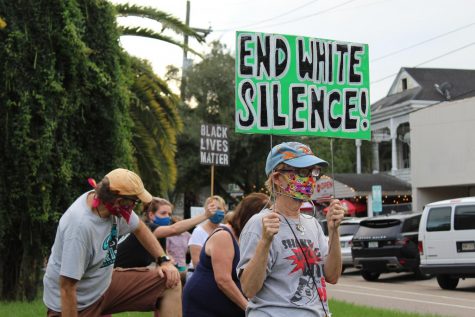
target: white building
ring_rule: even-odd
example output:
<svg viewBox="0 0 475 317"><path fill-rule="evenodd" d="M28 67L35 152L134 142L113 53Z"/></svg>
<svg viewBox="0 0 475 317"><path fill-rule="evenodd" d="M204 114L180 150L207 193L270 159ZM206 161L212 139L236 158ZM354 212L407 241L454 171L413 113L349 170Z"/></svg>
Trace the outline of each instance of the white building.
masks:
<svg viewBox="0 0 475 317"><path fill-rule="evenodd" d="M401 68L386 97L371 105L372 117L371 129L372 133L372 159L373 173L385 172L395 176L411 184L411 141L412 129L409 119L411 113L448 100L456 100L475 96L475 70L444 69L426 68Z"/></svg>
<svg viewBox="0 0 475 317"><path fill-rule="evenodd" d="M444 102L410 114L411 140L411 169L413 204L416 209L421 210L424 205L431 202L447 199L470 196L475 196L475 97L448 102ZM473 87L475 91L475 82L472 82Z"/></svg>

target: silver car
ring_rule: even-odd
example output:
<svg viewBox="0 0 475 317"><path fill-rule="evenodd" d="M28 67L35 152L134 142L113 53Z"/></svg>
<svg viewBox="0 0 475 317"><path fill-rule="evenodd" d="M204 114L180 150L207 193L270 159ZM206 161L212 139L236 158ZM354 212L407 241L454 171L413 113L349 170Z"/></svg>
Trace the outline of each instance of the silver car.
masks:
<svg viewBox="0 0 475 317"><path fill-rule="evenodd" d="M342 271L349 267L353 267L353 260L351 251L351 247L353 236L359 228L360 221L366 218L345 218L340 225L340 238L342 258L342 264L343 266Z"/></svg>

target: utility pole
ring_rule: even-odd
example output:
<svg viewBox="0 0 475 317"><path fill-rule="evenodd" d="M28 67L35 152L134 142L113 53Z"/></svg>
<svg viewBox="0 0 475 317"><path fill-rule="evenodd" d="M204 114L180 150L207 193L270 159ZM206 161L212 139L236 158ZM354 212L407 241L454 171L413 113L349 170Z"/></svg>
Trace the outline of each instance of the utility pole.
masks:
<svg viewBox="0 0 475 317"><path fill-rule="evenodd" d="M192 65L192 60L188 59L187 55L188 37L186 33L184 36L184 43L185 47L183 49L182 75L180 91L180 96L182 101L186 100L185 99L186 85L185 71ZM187 0L186 5L186 18L185 22L188 27L190 26L190 0ZM211 28L206 29L198 28L191 28L196 32L203 36L204 39L211 31Z"/></svg>

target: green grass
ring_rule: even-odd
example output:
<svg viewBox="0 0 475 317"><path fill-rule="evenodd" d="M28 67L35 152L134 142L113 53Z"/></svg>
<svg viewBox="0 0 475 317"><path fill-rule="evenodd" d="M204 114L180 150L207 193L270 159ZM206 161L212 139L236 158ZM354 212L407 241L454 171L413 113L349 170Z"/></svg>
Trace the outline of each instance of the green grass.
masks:
<svg viewBox="0 0 475 317"><path fill-rule="evenodd" d="M333 317L434 317L438 315L407 313L396 311L355 305L347 302L341 301L330 300L330 306L332 310ZM46 316L46 310L41 300L37 300L32 302L12 302L8 303L2 302L0 304L0 316L17 317L35 317ZM114 317L151 317L153 313L147 312L134 312L132 313L127 313L115 314Z"/></svg>
<svg viewBox="0 0 475 317"><path fill-rule="evenodd" d="M365 306L355 305L351 303L343 301L330 300L330 303L329 303L331 311L333 317L431 317L442 316L440 315L411 313L393 310L376 308Z"/></svg>

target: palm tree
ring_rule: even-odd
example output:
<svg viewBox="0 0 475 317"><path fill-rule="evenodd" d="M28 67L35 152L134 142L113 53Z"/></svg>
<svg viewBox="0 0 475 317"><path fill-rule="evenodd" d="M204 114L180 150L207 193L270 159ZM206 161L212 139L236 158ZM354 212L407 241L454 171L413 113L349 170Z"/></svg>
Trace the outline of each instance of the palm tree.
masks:
<svg viewBox="0 0 475 317"><path fill-rule="evenodd" d="M147 185L149 190L162 196L172 190L177 178L177 170L175 160L177 134L183 130L183 123L177 109L179 97L171 91L166 82L154 74L150 65L145 61L132 57L132 67L134 78L131 88L132 96L130 106L130 114L134 122L133 133L133 145L136 151L135 156L139 171Z"/></svg>
<svg viewBox="0 0 475 317"><path fill-rule="evenodd" d="M176 143L177 135L183 130L183 124L177 109L180 101L177 95L172 92L166 82L153 73L152 68L146 61L131 57L132 75L130 115L134 122L133 133L133 143L137 167L147 186L152 192L158 195L165 196L172 191L177 179L177 171L175 156L177 148ZM168 14L150 7L143 7L134 5L123 4L115 6L116 16L123 17L138 17L151 19L159 22L162 26L161 32L157 32L147 28L118 26L122 35L146 37L166 42L183 48L197 55L201 55L183 43L165 34L165 30L170 30L179 35L186 35L196 39L200 42L204 41L203 37L178 19Z"/></svg>

